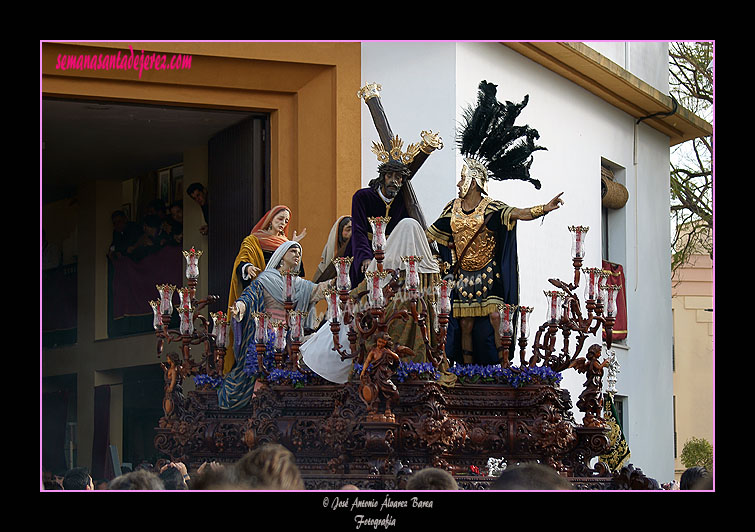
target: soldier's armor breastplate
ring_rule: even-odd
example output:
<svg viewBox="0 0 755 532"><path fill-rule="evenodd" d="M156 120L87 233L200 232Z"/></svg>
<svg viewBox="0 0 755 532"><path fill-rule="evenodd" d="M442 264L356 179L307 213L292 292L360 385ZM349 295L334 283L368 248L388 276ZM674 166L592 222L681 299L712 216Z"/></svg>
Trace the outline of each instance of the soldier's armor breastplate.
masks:
<svg viewBox="0 0 755 532"><path fill-rule="evenodd" d="M461 207L462 200L458 198L454 202L451 219L451 225L455 250L457 258L461 255L470 240L474 239L461 260L461 268L467 271L475 271L480 269L492 259L496 245L496 239L494 233L485 227L481 230L479 234L474 238L484 221L486 208L491 199L486 195L471 214L465 214Z"/></svg>

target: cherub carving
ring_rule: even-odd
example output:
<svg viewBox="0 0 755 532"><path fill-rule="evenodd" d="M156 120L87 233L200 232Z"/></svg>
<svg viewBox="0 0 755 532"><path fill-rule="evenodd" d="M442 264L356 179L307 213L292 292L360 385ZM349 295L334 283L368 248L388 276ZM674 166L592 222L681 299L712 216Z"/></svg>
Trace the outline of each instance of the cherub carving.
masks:
<svg viewBox="0 0 755 532"><path fill-rule="evenodd" d="M583 392L580 395L576 405L585 414L583 422L584 426L601 427L605 426L605 422L600 415L603 409L602 386L602 378L605 367L609 364L608 360L598 362L601 352L601 345L595 344L589 348L585 358L577 358L569 365L581 373L586 373L586 379Z"/></svg>
<svg viewBox="0 0 755 532"><path fill-rule="evenodd" d="M361 384L359 393L367 406L369 421L395 421L395 417L391 410L391 406L399 401L399 391L391 379L395 372L395 366L400 359L399 355L387 347L387 340L382 336L377 338L376 344L368 353L360 377ZM385 409L384 414L378 414L377 412L381 397L385 400Z"/></svg>

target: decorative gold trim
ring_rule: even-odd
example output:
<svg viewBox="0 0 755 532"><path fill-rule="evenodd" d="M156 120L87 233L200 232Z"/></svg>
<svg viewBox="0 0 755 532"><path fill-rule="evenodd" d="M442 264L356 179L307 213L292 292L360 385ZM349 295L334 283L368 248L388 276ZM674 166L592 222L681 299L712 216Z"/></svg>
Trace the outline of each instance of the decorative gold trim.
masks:
<svg viewBox="0 0 755 532"><path fill-rule="evenodd" d="M543 205L538 205L538 206L531 207L530 212L533 218L538 218L544 215L544 210Z"/></svg>
<svg viewBox="0 0 755 532"><path fill-rule="evenodd" d="M379 93L382 89L381 85L374 82L371 82L360 88L357 93L357 97L364 99L365 102L370 99L375 97L379 97Z"/></svg>
<svg viewBox="0 0 755 532"><path fill-rule="evenodd" d="M399 161L405 164L411 163L420 150L420 146L417 144L410 144L407 148L405 152L401 149L404 143L397 134L395 137L391 139L391 147L389 152L382 143L377 143L373 141L371 149L376 155L379 162L383 163L387 162L391 159Z"/></svg>
<svg viewBox="0 0 755 532"><path fill-rule="evenodd" d="M434 133L430 131L424 131L424 129L421 133L421 140L419 146L420 150L425 153L429 155L434 150L443 148L443 143L439 133Z"/></svg>

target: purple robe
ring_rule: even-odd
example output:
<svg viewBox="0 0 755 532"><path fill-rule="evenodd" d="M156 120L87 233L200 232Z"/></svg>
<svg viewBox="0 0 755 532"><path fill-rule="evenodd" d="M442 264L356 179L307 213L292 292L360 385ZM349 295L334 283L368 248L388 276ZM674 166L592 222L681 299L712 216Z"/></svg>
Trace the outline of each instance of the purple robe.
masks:
<svg viewBox="0 0 755 532"><path fill-rule="evenodd" d="M352 197L352 234L349 246L346 251L346 256L353 256L353 261L350 272L352 288L356 287L365 277L361 269L361 265L363 261L374 257L371 240L372 228L367 218L374 217L386 217L386 204L375 190L369 187L358 190ZM404 196L401 190L390 204L387 216L391 217L386 229L386 238L393 229L400 220L409 216L404 200Z"/></svg>

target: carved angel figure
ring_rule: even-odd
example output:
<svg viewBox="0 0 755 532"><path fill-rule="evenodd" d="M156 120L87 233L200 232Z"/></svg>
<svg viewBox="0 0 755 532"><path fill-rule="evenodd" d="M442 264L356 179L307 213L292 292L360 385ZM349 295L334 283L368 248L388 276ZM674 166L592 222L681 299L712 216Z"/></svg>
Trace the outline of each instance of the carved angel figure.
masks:
<svg viewBox="0 0 755 532"><path fill-rule="evenodd" d="M360 377L361 382L360 395L367 405L369 419L376 420L394 421L395 417L391 411L391 406L399 400L398 390L391 378L395 373L394 369L395 365L400 359L399 355L387 347L387 340L383 337L379 337L374 347L368 352ZM384 416L377 415L377 409L381 396L386 401Z"/></svg>
<svg viewBox="0 0 755 532"><path fill-rule="evenodd" d="M581 411L585 413L583 424L586 426L601 427L606 425L600 414L603 408L602 389L602 378L605 367L609 364L608 359L600 362L601 346L596 344L589 348L585 358L577 358L569 365L581 373L586 373L586 379L583 392L580 394L579 399L576 404Z"/></svg>

